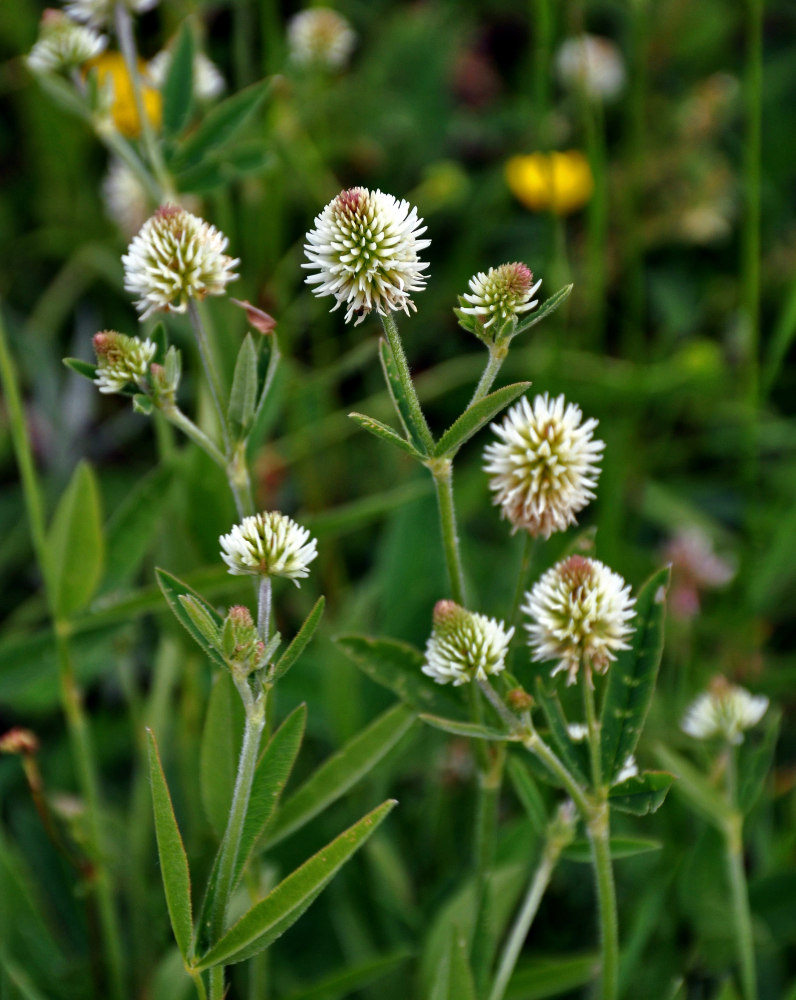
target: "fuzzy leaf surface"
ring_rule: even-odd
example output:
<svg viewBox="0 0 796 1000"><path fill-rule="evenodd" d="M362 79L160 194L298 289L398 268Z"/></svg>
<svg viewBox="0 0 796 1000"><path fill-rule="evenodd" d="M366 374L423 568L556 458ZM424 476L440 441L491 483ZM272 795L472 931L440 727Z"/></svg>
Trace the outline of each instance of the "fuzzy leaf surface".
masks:
<svg viewBox="0 0 796 1000"><path fill-rule="evenodd" d="M353 411L348 416L363 429L390 444L395 446L414 457L422 460L422 455L413 445L389 426L374 418Z"/></svg>
<svg viewBox="0 0 796 1000"><path fill-rule="evenodd" d="M529 381L509 385L491 393L467 409L451 426L443 435L437 443L435 450L435 457L454 457L463 444L479 431L507 406L528 389L533 384Z"/></svg>
<svg viewBox="0 0 796 1000"><path fill-rule="evenodd" d="M389 345L385 339L380 339L379 354L387 388L397 414L408 437L417 451L423 455L427 454L427 449L424 443L424 429L418 425L410 403L406 396L399 376L398 369Z"/></svg>
<svg viewBox="0 0 796 1000"><path fill-rule="evenodd" d="M673 774L663 771L647 771L629 778L609 790L609 802L612 808L639 816L655 812L661 805L675 779Z"/></svg>
<svg viewBox="0 0 796 1000"><path fill-rule="evenodd" d="M208 641L196 626L179 600L179 596L189 596L199 603L220 629L224 620L206 600L189 586L168 572L159 568L155 571L159 586L168 604L175 616L201 648L214 662L226 670L227 668L222 656Z"/></svg>

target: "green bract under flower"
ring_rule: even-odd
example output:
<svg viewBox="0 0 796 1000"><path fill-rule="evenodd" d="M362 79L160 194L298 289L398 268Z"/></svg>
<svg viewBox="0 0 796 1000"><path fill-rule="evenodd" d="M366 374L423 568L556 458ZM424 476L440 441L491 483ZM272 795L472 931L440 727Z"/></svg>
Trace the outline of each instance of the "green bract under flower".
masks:
<svg viewBox="0 0 796 1000"><path fill-rule="evenodd" d="M514 632L513 627L506 630L503 623L480 614L469 612L451 600L438 601L434 609L432 633L426 645L425 660L422 671L440 684L453 683L455 687L474 680L486 680L488 676L500 673L504 669L507 650Z"/></svg>
<svg viewBox="0 0 796 1000"><path fill-rule="evenodd" d="M309 575L309 564L317 557L317 541L311 537L308 530L300 526L289 517L279 512L266 512L244 518L241 523L234 526L228 534L220 536L221 555L231 574L285 577L296 581Z"/></svg>

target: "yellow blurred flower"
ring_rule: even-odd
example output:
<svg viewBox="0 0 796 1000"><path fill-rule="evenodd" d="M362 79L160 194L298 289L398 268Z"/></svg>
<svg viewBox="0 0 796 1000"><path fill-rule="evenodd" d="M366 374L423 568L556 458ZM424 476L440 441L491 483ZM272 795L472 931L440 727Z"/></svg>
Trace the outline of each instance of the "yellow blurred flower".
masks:
<svg viewBox="0 0 796 1000"><path fill-rule="evenodd" d="M109 88L112 92L110 111L114 124L120 133L129 138L137 138L141 131L141 123L136 106L132 82L121 52L111 51L102 54L85 65L85 70L97 69L99 90ZM146 64L139 60L139 70L142 80L141 92L145 112L150 123L156 130L160 127L162 115L162 98L159 90L146 84Z"/></svg>
<svg viewBox="0 0 796 1000"><path fill-rule="evenodd" d="M559 215L566 215L578 210L587 203L594 189L594 181L589 163L583 152L573 150L564 152L540 153L514 156L507 161L505 169L507 184L514 195L523 205L534 211L551 211Z"/></svg>

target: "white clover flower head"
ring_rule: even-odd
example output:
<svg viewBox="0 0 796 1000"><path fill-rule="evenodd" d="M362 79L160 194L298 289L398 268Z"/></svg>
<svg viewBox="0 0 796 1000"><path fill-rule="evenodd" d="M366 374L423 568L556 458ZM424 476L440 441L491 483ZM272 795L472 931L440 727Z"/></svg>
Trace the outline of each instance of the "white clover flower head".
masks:
<svg viewBox="0 0 796 1000"><path fill-rule="evenodd" d="M681 723L684 732L696 739L704 740L719 736L730 744L737 745L743 742L745 730L750 729L760 721L769 706L769 699L765 696L755 696L742 687L730 683L721 675L713 679L708 690L699 696L688 708Z"/></svg>
<svg viewBox="0 0 796 1000"><path fill-rule="evenodd" d="M609 39L588 34L564 40L555 57L556 71L561 82L570 89L581 88L589 98L610 100L618 96L624 87L626 76L623 59L616 45Z"/></svg>
<svg viewBox="0 0 796 1000"><path fill-rule="evenodd" d="M460 312L478 317L485 330L497 323L496 333L507 323L514 321L521 314L529 311L538 305L538 300L533 298L541 284L541 279L533 284L533 274L527 266L519 262L512 262L478 273L469 280L470 292L461 296L462 301L469 304L461 307Z"/></svg>
<svg viewBox="0 0 796 1000"><path fill-rule="evenodd" d="M348 21L334 10L323 7L315 7L296 14L288 23L288 39L290 59L298 65L307 66L313 65L335 70L343 68L348 61L356 41L356 35Z"/></svg>
<svg viewBox="0 0 796 1000"><path fill-rule="evenodd" d="M114 12L117 0L65 0L65 11L74 19L94 27L101 27L112 24ZM124 4L131 13L138 14L143 13L153 8L158 4L159 0L124 0Z"/></svg>
<svg viewBox="0 0 796 1000"><path fill-rule="evenodd" d="M137 176L133 172L122 160L112 159L101 185L101 193L107 215L129 239L136 234L149 216L152 208L148 193Z"/></svg>
<svg viewBox="0 0 796 1000"><path fill-rule="evenodd" d="M218 229L183 208L173 205L159 207L145 223L129 245L127 254L121 258L125 269L124 286L127 291L140 296L136 304L142 321L156 311L186 312L189 298L203 299L206 295L224 295L228 283L239 277L232 269L240 262L224 253L229 241Z"/></svg>
<svg viewBox="0 0 796 1000"><path fill-rule="evenodd" d="M455 687L474 680L486 680L488 676L500 673L504 669L507 650L514 633L513 627L506 630L504 623L466 610L451 600L442 600L435 605L433 616L433 629L425 649L425 662L421 670L440 684L453 683Z"/></svg>
<svg viewBox="0 0 796 1000"><path fill-rule="evenodd" d="M210 101L219 96L226 88L226 81L217 66L202 51L197 51L194 56L193 67L193 93L200 101ZM158 89L162 89L166 82L173 58L173 51L168 48L162 50L151 59L147 65L147 75L152 85Z"/></svg>
<svg viewBox="0 0 796 1000"><path fill-rule="evenodd" d="M234 526L228 534L220 536L221 556L232 575L253 575L273 577L285 577L295 582L309 575L309 564L317 557L317 540L311 537L308 530L300 526L289 517L279 512L266 512L246 517L241 523Z"/></svg>
<svg viewBox="0 0 796 1000"><path fill-rule="evenodd" d="M592 437L598 422L594 419L582 420L582 411L574 404L567 404L563 394L552 400L545 394L535 396L532 404L524 397L509 410L502 423L492 423L491 428L500 440L487 446L484 453L486 471L490 476L490 489L494 492L493 502L501 507L502 516L512 523L513 533L521 527L535 537L549 538L554 531L561 531L577 521L575 515L593 499L604 442Z"/></svg>
<svg viewBox="0 0 796 1000"><path fill-rule="evenodd" d="M76 22L59 10L47 9L43 12L40 24L39 37L27 58L27 64L33 72L49 72L68 71L80 66L99 55L107 46L108 38L90 28Z"/></svg>
<svg viewBox="0 0 796 1000"><path fill-rule="evenodd" d="M101 393L108 394L120 392L130 383L141 386L149 371L149 366L156 351L156 346L149 338L143 341L136 337L130 337L112 330L98 332L93 338L93 345L97 358L97 372L94 381Z"/></svg>
<svg viewBox="0 0 796 1000"><path fill-rule="evenodd" d="M302 267L318 272L308 276L306 280L317 297L334 296L336 303L332 311L342 305L346 306L345 322L356 316L356 326L373 310L382 315L400 309L407 313L416 308L408 293L425 288L426 276L421 273L429 266L418 259L418 252L430 245L430 241L418 238L426 231L413 206L379 190L371 191L363 187L355 187L342 192L326 206L314 221L315 228L308 233L305 251L309 261Z"/></svg>
<svg viewBox="0 0 796 1000"><path fill-rule="evenodd" d="M568 685L575 682L581 661L587 667L587 683L592 670L605 673L617 650L628 648L627 637L634 631L629 622L634 616L634 600L630 595L630 588L619 575L599 561L576 555L561 561L546 572L526 595L522 610L531 620L526 626L534 661L558 660L552 675L566 670Z"/></svg>

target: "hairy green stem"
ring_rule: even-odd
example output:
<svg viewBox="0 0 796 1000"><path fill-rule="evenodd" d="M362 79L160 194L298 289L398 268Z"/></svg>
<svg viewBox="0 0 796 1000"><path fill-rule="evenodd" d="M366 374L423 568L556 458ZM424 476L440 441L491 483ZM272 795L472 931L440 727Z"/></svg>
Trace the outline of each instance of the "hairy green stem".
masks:
<svg viewBox="0 0 796 1000"><path fill-rule="evenodd" d="M601 976L601 1000L616 1000L618 989L619 952L618 941L618 923L614 881L610 850L610 813L607 801L592 811L592 816L587 825L588 834L591 845L597 895L602 959Z"/></svg>
<svg viewBox="0 0 796 1000"><path fill-rule="evenodd" d="M258 594L258 611L257 626L258 632L262 641L267 643L269 636L270 620L272 600L272 586L270 576L263 576L260 582Z"/></svg>
<svg viewBox="0 0 796 1000"><path fill-rule="evenodd" d="M600 725L596 718L593 679L591 666L582 660L581 669L584 709L587 728L593 787L596 794L601 797L605 792L603 788L600 737Z"/></svg>
<svg viewBox="0 0 796 1000"><path fill-rule="evenodd" d="M396 366L400 383L408 406L421 438L429 454L433 452L434 441L419 402L398 330L392 315L388 313L380 317Z"/></svg>
<svg viewBox="0 0 796 1000"><path fill-rule="evenodd" d="M246 456L246 441L240 441L233 447L231 456L225 467L229 485L234 498L239 517L241 518L255 513L254 499L250 474Z"/></svg>
<svg viewBox="0 0 796 1000"><path fill-rule="evenodd" d="M199 447L221 468L227 470L227 461L224 455L207 434L194 424L178 406L174 405L161 411L166 419L173 425L180 430L194 443Z"/></svg>
<svg viewBox="0 0 796 1000"><path fill-rule="evenodd" d="M453 465L451 459L435 459L428 463L434 482L438 505L443 547L453 601L466 607L466 588L457 529L453 485Z"/></svg>
<svg viewBox="0 0 796 1000"><path fill-rule="evenodd" d="M508 353L508 344L504 343L500 345L488 344L489 358L475 391L469 403L468 408L483 399L489 392Z"/></svg>
<svg viewBox="0 0 796 1000"><path fill-rule="evenodd" d="M592 804L576 780L555 753L539 735L535 730L531 730L522 741L524 747L530 752L538 757L558 778L578 809L583 818L587 820L592 815L593 809Z"/></svg>

